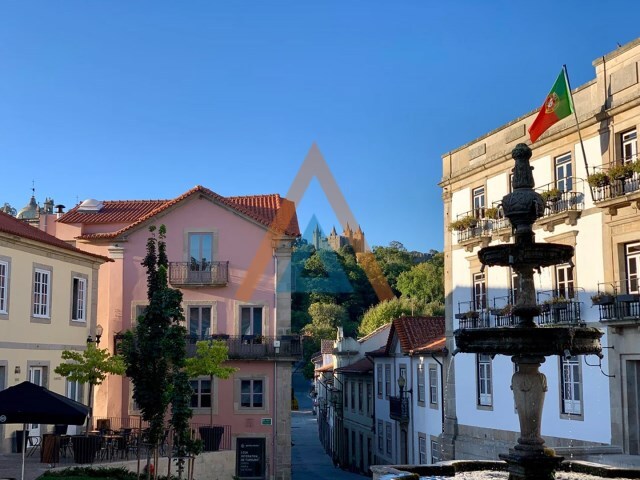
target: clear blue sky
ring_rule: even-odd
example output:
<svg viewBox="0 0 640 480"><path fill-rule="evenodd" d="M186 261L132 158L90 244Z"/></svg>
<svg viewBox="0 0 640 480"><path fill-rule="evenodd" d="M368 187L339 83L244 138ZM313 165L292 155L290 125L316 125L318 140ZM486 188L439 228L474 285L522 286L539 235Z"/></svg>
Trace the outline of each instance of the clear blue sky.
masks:
<svg viewBox="0 0 640 480"><path fill-rule="evenodd" d="M443 248L443 218L440 188L441 155L539 106L565 62L574 88L594 78L592 60L639 36L640 1L451 1L281 1L1 0L0 9L0 204L8 202L18 209L27 204L34 180L38 202L49 196L69 207L86 198L109 199L172 198L200 183L223 195L286 192L313 141L318 145L371 245L385 245L397 239L411 249L425 251ZM303 231L314 213L326 232L337 222L317 183L313 183L298 210Z"/></svg>

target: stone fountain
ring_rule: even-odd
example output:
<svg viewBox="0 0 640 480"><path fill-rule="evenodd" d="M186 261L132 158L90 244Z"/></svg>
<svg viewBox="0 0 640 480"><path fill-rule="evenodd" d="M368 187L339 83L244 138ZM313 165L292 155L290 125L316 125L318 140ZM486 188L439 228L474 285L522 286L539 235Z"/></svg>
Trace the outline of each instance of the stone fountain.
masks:
<svg viewBox="0 0 640 480"><path fill-rule="evenodd" d="M470 329L461 329L454 332L458 352L509 355L517 367L511 383L520 423L520 436L514 448L499 457L507 462L510 480L549 480L555 478L555 472L563 459L546 450L541 435L541 421L544 399L547 388L545 375L538 371L546 356L559 355L566 357L572 355L595 354L602 358L602 348L600 343L601 331L591 327L561 326L538 327L532 319L541 313L536 301L533 276L534 270L559 264L570 262L574 252L571 246L548 243L536 243L532 225L544 213L544 202L540 194L534 191L533 169L530 165L531 150L526 144L517 144L512 153L515 163L513 174L512 192L503 198L502 203L505 216L510 220L515 238L515 243L487 247L480 250L478 256L483 266L497 266L510 267L517 273L520 282L517 300L512 312L518 323L510 327Z"/></svg>

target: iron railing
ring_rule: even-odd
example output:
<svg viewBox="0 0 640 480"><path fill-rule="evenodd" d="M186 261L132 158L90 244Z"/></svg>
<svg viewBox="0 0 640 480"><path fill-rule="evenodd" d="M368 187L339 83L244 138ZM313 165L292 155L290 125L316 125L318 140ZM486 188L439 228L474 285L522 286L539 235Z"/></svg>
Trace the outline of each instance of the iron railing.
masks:
<svg viewBox="0 0 640 480"><path fill-rule="evenodd" d="M398 421L405 422L409 421L409 406L408 397L389 397L390 418Z"/></svg>
<svg viewBox="0 0 640 480"><path fill-rule="evenodd" d="M212 262L205 261L201 262L169 262L169 281L171 285L178 286L226 286L228 283L229 270L228 272L228 261L216 261Z"/></svg>
<svg viewBox="0 0 640 480"><path fill-rule="evenodd" d="M213 335L199 338L195 336L188 337L187 356L195 356L195 345L198 340L207 340L211 339L225 342L228 348L228 355L230 359L257 359L287 357L300 358L302 355L302 338L298 335L284 335L275 337L271 337L259 335L248 335L232 336L224 334Z"/></svg>
<svg viewBox="0 0 640 480"><path fill-rule="evenodd" d="M576 177L566 177L561 180L572 187L565 191L558 189L558 182L555 181L537 188L534 190L544 196L547 196L543 218L548 216L571 211L579 211L584 209L585 198L584 189L584 181Z"/></svg>
<svg viewBox="0 0 640 480"><path fill-rule="evenodd" d="M626 175L615 178L608 176L604 184L591 186L595 202L600 202L621 197L627 194L635 192L640 190L640 172L634 171ZM607 174L612 168L620 165L638 162L637 155L636 156L608 163L594 168L594 173L603 173Z"/></svg>

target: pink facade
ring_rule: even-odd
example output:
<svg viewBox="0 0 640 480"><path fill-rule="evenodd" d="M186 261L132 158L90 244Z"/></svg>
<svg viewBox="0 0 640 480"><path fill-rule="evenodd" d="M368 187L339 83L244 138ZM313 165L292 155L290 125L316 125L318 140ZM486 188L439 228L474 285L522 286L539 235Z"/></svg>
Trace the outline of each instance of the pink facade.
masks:
<svg viewBox="0 0 640 480"><path fill-rule="evenodd" d="M231 425L232 436L266 437L269 477L290 478L290 403L291 365L298 355L297 339L290 335L290 293L288 288L276 289L276 284L288 285L288 267L292 242L299 234L293 204L277 196L239 197L225 199L202 187L197 187L174 200L169 200L149 212L143 212L144 202L105 202L101 209L82 212L82 204L48 225L47 230L63 240L75 241L78 248L114 259L101 267L98 297L98 323L104 327L103 338L113 352L115 335L132 327L140 310L146 303L146 273L141 263L145 255L149 226L165 224L167 231L167 252L170 264L177 276L172 285L182 290L187 327L194 339L208 338L212 335L227 335L230 349L230 365L238 369L231 379L215 381L213 387L214 424ZM121 417L137 414L131 401L129 379L111 376L96 392L96 416ZM261 245L265 240L270 244L268 260L264 269L255 273L256 283L249 296L238 300L238 289L247 278ZM209 411L205 387L194 378L196 388L202 388L195 397L194 423L209 424ZM289 208L284 228L275 226L284 223L278 215ZM271 419L272 426L262 424L265 418Z"/></svg>

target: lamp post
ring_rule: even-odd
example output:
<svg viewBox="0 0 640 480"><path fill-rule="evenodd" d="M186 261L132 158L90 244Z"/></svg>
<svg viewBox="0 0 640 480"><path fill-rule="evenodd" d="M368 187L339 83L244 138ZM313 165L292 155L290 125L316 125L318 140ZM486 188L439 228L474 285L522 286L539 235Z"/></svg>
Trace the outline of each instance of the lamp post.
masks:
<svg viewBox="0 0 640 480"><path fill-rule="evenodd" d="M404 394L404 389L406 385L406 380L404 376L400 376L397 381L398 386L400 391L400 398L403 398Z"/></svg>

